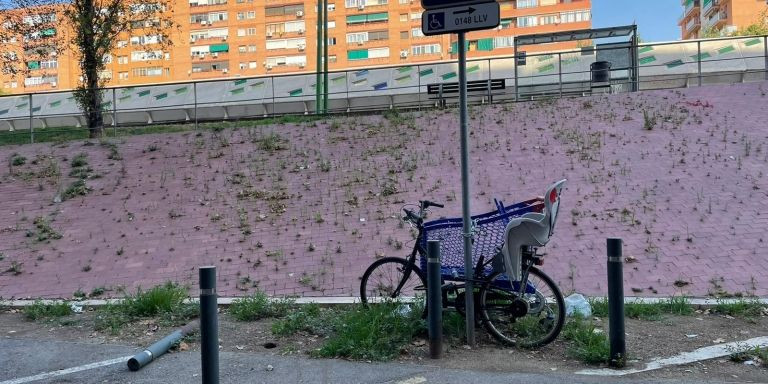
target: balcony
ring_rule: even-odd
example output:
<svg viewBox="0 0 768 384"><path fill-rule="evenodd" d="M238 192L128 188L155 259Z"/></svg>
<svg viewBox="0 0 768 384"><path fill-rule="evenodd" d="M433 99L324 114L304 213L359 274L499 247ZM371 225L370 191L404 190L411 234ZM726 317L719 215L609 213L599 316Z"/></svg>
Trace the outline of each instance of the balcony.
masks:
<svg viewBox="0 0 768 384"><path fill-rule="evenodd" d="M723 11L715 13L707 19L704 23L705 28L710 28L717 27L722 23L726 22L727 18L727 12Z"/></svg>
<svg viewBox="0 0 768 384"><path fill-rule="evenodd" d="M690 16L698 13L700 4L699 0L687 0L683 2L684 8L684 12L682 16L678 20L678 24L680 24L684 21Z"/></svg>
<svg viewBox="0 0 768 384"><path fill-rule="evenodd" d="M686 24L685 29L686 31L691 32L701 27L700 21L698 17L694 17L696 18L691 18Z"/></svg>
<svg viewBox="0 0 768 384"><path fill-rule="evenodd" d="M720 0L703 0L702 9L702 14L705 16L709 16L713 13L720 9Z"/></svg>

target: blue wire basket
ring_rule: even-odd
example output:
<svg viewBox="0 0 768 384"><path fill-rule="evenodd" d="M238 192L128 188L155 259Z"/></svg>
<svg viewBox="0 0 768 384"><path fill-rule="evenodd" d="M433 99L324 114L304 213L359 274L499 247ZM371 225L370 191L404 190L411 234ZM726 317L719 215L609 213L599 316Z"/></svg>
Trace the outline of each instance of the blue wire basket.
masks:
<svg viewBox="0 0 768 384"><path fill-rule="evenodd" d="M476 266L481 254L486 262L491 260L497 252L497 248L503 246L506 226L510 219L531 212L541 212L544 208L544 203L538 199L533 199L506 206L501 202L495 199L497 209L491 212L470 217L475 229L474 239L472 247L473 266ZM447 218L424 223L424 234L422 246L426 249L426 242L430 240L439 240L441 256L441 274L445 280L459 280L464 278L464 251L463 218ZM427 263L426 257L422 256L420 262L421 269L426 271ZM486 275L492 273L492 267L488 266L484 272Z"/></svg>

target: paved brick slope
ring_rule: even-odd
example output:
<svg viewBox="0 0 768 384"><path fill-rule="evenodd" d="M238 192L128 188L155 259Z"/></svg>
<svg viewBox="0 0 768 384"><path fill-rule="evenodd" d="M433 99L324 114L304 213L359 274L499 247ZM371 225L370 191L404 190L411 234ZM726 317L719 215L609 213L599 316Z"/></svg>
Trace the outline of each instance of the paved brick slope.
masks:
<svg viewBox="0 0 768 384"><path fill-rule="evenodd" d="M128 137L116 144L121 160L109 159L109 146L79 142L0 148L0 158L9 160L14 152L27 158L26 164L0 169L0 298L69 297L78 289L148 287L169 279L195 287L197 266L215 264L220 268L220 295L243 295L257 287L274 295L356 295L361 273L377 256L403 255L413 242L407 227L399 227L399 207L425 197L448 205L432 215L460 216L459 142L455 110L419 114L339 118L325 122L228 130ZM546 184L564 177L569 179L554 240L549 244L544 268L565 289L596 295L605 294L605 238L616 236L625 239L627 295L704 295L714 292L768 294L768 262L763 241L768 241L768 210L766 172L768 127L768 83L651 92L471 108L472 212L491 211L494 196L511 202L542 194ZM90 194L55 202L75 177L69 177L73 156L85 152L97 178L86 179ZM62 238L44 239L45 223Z"/></svg>

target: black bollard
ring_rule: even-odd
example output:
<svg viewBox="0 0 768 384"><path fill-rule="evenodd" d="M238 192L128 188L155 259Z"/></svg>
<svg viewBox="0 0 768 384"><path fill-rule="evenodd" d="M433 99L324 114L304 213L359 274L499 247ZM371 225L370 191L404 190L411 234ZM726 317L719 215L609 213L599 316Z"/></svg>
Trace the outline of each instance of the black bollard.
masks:
<svg viewBox="0 0 768 384"><path fill-rule="evenodd" d="M609 238L607 241L607 252L608 260L607 264L608 284L609 322L610 354L610 366L617 368L623 368L626 363L626 352L625 333L624 310L623 273L622 240L617 238Z"/></svg>
<svg viewBox="0 0 768 384"><path fill-rule="evenodd" d="M216 278L216 266L208 266L199 268L200 298L200 318L201 350L202 384L219 384L219 355L218 332L217 307Z"/></svg>
<svg viewBox="0 0 768 384"><path fill-rule="evenodd" d="M427 250L428 259L427 276L427 289L428 295L427 299L428 311L428 328L430 347L430 358L435 359L440 359L442 354L442 300L441 281L440 258L440 242L436 240L429 240Z"/></svg>

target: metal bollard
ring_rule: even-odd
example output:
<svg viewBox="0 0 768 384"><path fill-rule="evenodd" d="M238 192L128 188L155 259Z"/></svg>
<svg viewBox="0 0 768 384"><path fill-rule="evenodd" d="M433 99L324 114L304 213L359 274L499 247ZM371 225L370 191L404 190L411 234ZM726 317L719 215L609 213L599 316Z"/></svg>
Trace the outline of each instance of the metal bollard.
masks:
<svg viewBox="0 0 768 384"><path fill-rule="evenodd" d="M200 298L200 317L201 351L202 384L219 384L219 355L218 332L217 307L216 278L216 266L208 266L199 268Z"/></svg>
<svg viewBox="0 0 768 384"><path fill-rule="evenodd" d="M428 328L430 347L430 358L435 359L440 359L442 354L442 296L441 281L440 258L440 242L436 240L430 240L428 243L427 252L428 256L427 281Z"/></svg>
<svg viewBox="0 0 768 384"><path fill-rule="evenodd" d="M609 238L607 241L607 252L608 260L607 264L608 280L609 327L610 351L610 366L617 368L621 368L625 366L626 362L626 352L625 333L624 310L623 273L622 240L617 238Z"/></svg>

